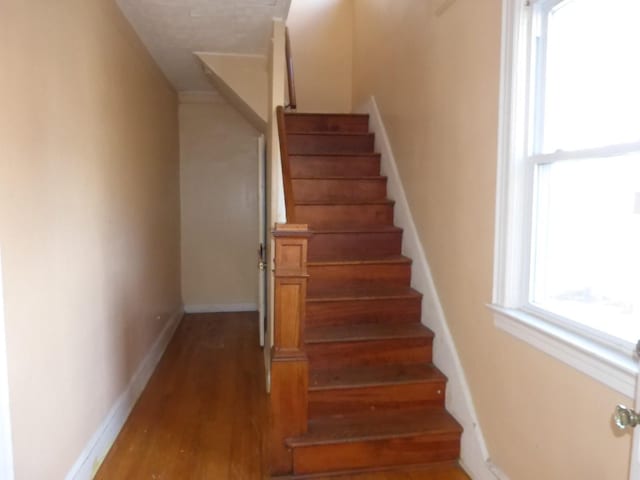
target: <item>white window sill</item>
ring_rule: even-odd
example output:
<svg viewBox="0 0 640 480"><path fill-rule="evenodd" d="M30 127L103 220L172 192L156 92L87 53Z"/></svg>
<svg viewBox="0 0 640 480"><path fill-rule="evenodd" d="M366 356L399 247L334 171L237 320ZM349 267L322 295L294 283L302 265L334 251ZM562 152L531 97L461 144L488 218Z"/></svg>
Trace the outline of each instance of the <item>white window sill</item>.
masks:
<svg viewBox="0 0 640 480"><path fill-rule="evenodd" d="M509 333L515 337L571 366L630 398L634 398L635 394L636 377L638 373L638 363L631 352L625 352L584 336L521 310L506 308L493 304L487 306L494 311L495 326Z"/></svg>

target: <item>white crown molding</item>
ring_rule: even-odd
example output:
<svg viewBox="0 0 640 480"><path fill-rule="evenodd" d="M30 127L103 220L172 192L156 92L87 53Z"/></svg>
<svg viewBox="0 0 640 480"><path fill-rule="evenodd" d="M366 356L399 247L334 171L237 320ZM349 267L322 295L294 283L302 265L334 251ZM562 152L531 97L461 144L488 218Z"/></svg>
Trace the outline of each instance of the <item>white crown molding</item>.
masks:
<svg viewBox="0 0 640 480"><path fill-rule="evenodd" d="M370 117L370 128L376 137L376 150L381 153L381 166L382 174L388 176L388 194L395 202L395 223L404 230L403 241L403 253L412 258L412 286L423 293L422 312L422 322L435 332L434 349L434 363L448 378L446 401L447 410L460 422L464 429L461 442L461 465L476 480L508 480L507 476L491 462L463 368L461 363L441 305L421 241L418 234L404 189L390 141L375 99L371 97L369 101L356 110L359 113L368 113Z"/></svg>
<svg viewBox="0 0 640 480"><path fill-rule="evenodd" d="M120 395L71 468L65 478L67 480L89 480L94 476L121 430L132 409L147 383L175 332L183 315L183 309L179 308L170 316L155 342L141 363L124 391Z"/></svg>

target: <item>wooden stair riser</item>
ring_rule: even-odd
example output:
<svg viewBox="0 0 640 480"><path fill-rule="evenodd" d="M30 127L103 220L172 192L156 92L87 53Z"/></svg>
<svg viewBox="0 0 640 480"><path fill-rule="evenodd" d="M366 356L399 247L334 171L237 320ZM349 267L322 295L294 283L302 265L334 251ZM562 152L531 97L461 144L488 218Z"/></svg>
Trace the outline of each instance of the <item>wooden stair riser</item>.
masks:
<svg viewBox="0 0 640 480"><path fill-rule="evenodd" d="M309 418L331 415L358 413L368 411L385 411L423 407L443 407L445 398L445 379L438 381L372 386L345 387L316 390L310 390L308 395L309 407Z"/></svg>
<svg viewBox="0 0 640 480"><path fill-rule="evenodd" d="M351 299L332 301L307 301L306 322L307 327L330 325L384 322L411 323L420 321L421 313L421 298L395 298L391 299Z"/></svg>
<svg viewBox="0 0 640 480"><path fill-rule="evenodd" d="M369 119L368 115L358 115L354 114L346 115L341 114L329 115L305 114L288 114L286 117L286 126L288 132L338 132L361 133L368 133L369 129Z"/></svg>
<svg viewBox="0 0 640 480"><path fill-rule="evenodd" d="M377 177L379 178L356 179L306 179L298 179L294 178L292 182L293 186L294 198L299 202L319 201L340 202L381 200L386 198L386 185L387 181L386 177Z"/></svg>
<svg viewBox="0 0 640 480"><path fill-rule="evenodd" d="M324 134L302 133L290 133L288 136L288 150L290 155L311 154L362 154L373 153L374 149L374 136L371 134Z"/></svg>
<svg viewBox="0 0 640 480"><path fill-rule="evenodd" d="M339 233L327 233L315 232L309 242L309 261L317 261L327 259L346 259L350 258L371 259L399 255L402 247L402 230L387 232Z"/></svg>
<svg viewBox="0 0 640 480"><path fill-rule="evenodd" d="M366 441L360 441L297 447L293 449L294 474L306 474L354 469L370 469L383 467L407 465L422 465L427 463L457 460L460 453L460 433L445 433L437 435L432 434Z"/></svg>
<svg viewBox="0 0 640 480"><path fill-rule="evenodd" d="M311 370L362 366L398 364L414 364L431 362L432 356L432 338L402 338L398 339L371 340L367 341L351 341L305 344Z"/></svg>
<svg viewBox="0 0 640 480"><path fill-rule="evenodd" d="M349 177L376 176L380 174L380 156L377 154L357 156L353 155L347 156L337 156L333 155L325 156L301 155L290 155L291 173L292 177L315 177L340 176Z"/></svg>
<svg viewBox="0 0 640 480"><path fill-rule="evenodd" d="M402 262L404 263L374 264L350 264L334 265L308 264L308 272L310 276L308 286L310 294L320 289L332 286L348 286L369 285L374 284L377 286L385 285L392 286L409 286L411 277L411 263Z"/></svg>
<svg viewBox="0 0 640 480"><path fill-rule="evenodd" d="M369 204L348 204L326 205L296 205L295 210L296 221L300 223L306 223L313 229L320 229L326 227L341 225L359 226L382 225L391 225L393 222L393 204L381 203L373 203Z"/></svg>

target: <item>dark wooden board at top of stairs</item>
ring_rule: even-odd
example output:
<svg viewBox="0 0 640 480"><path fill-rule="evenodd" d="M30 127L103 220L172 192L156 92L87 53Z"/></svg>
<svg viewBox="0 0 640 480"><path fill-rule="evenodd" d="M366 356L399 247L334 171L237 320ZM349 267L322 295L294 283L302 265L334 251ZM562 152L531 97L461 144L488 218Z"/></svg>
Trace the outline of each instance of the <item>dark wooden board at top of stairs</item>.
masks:
<svg viewBox="0 0 640 480"><path fill-rule="evenodd" d="M394 201L386 199L378 200L339 202L326 201L304 202L295 201L295 217L297 222L308 224L312 230L343 226L393 224L393 213Z"/></svg>
<svg viewBox="0 0 640 480"><path fill-rule="evenodd" d="M385 199L387 195L387 178L383 176L368 176L350 177L329 176L325 177L296 177L292 178L293 193L296 202L313 201L330 201L334 202L345 201L363 201Z"/></svg>
<svg viewBox="0 0 640 480"><path fill-rule="evenodd" d="M300 154L296 155L290 154L289 159L291 167L291 174L293 177L336 176L346 177L353 176L375 176L380 174L380 154L376 153L360 154L357 153L353 154L346 153L344 154Z"/></svg>
<svg viewBox="0 0 640 480"><path fill-rule="evenodd" d="M374 138L373 134L367 133L348 133L326 132L314 132L312 133L287 133L287 139L288 151L289 155L310 154L369 154L374 153Z"/></svg>
<svg viewBox="0 0 640 480"><path fill-rule="evenodd" d="M285 116L286 127L288 132L305 132L314 131L337 132L354 132L367 133L369 129L369 116L365 114L325 114L303 113L287 113Z"/></svg>

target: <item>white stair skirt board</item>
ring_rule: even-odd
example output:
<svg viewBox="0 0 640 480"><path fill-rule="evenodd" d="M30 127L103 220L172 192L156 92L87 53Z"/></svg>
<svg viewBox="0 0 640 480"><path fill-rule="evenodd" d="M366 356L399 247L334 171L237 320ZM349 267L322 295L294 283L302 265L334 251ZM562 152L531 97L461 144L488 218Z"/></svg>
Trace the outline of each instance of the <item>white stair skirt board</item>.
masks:
<svg viewBox="0 0 640 480"><path fill-rule="evenodd" d="M477 418L471 395L461 363L439 299L423 247L420 241L402 183L389 139L375 98L371 97L367 103L356 109L356 113L368 113L370 117L370 129L375 135L375 150L381 153L381 166L382 174L388 177L388 196L395 201L394 219L396 224L404 230L402 250L403 254L413 259L412 270L412 286L423 294L422 311L422 323L435 332L434 349L434 363L448 378L446 401L446 408L464 428L461 443L461 464L474 480L508 480L506 475L491 462L482 431Z"/></svg>
<svg viewBox="0 0 640 480"><path fill-rule="evenodd" d="M185 305L184 310L186 314L207 313L221 313L244 312L249 312L258 311L258 305L255 303L241 303L239 304L213 304L191 305Z"/></svg>
<svg viewBox="0 0 640 480"><path fill-rule="evenodd" d="M83 450L66 476L64 480L88 480L93 478L121 430L132 409L146 385L174 334L183 316L183 307L170 316L161 332L153 345L139 366L126 388L119 397Z"/></svg>

